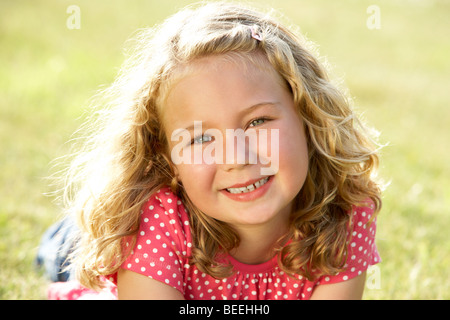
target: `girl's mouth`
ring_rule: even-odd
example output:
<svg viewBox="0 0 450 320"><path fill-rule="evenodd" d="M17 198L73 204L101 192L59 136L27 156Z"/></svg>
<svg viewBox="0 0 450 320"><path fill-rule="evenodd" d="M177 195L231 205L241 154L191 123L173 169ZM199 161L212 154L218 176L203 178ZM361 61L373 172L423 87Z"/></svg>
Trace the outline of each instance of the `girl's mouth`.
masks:
<svg viewBox="0 0 450 320"><path fill-rule="evenodd" d="M250 181L243 184L238 184L228 188L222 189L220 192L224 195L233 200L238 201L252 201L257 199L263 196L267 191L269 189L274 177L275 176L268 176L255 181L254 182Z"/></svg>
<svg viewBox="0 0 450 320"><path fill-rule="evenodd" d="M253 191L259 188L265 184L266 184L269 179L269 177L265 177L255 182L243 187L235 188L226 188L227 191L233 194L246 193Z"/></svg>

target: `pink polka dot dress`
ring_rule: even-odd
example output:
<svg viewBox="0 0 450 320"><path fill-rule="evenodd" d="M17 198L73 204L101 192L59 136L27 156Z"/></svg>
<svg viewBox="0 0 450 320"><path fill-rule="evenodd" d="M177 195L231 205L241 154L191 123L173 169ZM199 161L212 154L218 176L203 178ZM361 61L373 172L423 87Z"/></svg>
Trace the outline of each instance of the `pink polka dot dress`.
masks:
<svg viewBox="0 0 450 320"><path fill-rule="evenodd" d="M167 188L163 188L148 200L141 213L141 221L136 243L131 254L123 264L122 268L144 275L173 287L181 292L187 300L284 300L309 299L315 287L319 285L335 283L348 280L361 274L371 265L378 263L380 259L375 243L376 221L368 225L367 223L373 213L372 207L358 207L353 209L353 222L352 237L349 243L349 253L345 271L335 275L323 276L312 282L299 275L293 278L284 273L278 266L276 257L264 263L256 265L249 265L239 262L230 256L226 257L233 266L235 271L233 275L225 279L216 279L200 270L194 265L189 265L188 257L190 256L193 245L188 215L181 201Z"/></svg>

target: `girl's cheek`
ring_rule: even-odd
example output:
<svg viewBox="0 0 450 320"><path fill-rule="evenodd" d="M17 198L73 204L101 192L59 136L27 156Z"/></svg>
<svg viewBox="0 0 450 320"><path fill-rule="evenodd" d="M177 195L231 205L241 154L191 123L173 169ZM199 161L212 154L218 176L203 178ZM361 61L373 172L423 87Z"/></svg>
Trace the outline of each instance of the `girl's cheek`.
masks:
<svg viewBox="0 0 450 320"><path fill-rule="evenodd" d="M204 186L212 183L214 176L215 169L214 168L214 164L209 165L204 163L197 164L191 163L193 164L181 164L177 166L177 169L179 174L179 178L186 188L188 186L196 188L204 188Z"/></svg>
<svg viewBox="0 0 450 320"><path fill-rule="evenodd" d="M261 166L261 175L273 175L278 173L280 158L280 130L277 128L271 128L269 129L264 129L258 130L257 138L257 143L250 144L249 156L257 157L258 164L262 165Z"/></svg>

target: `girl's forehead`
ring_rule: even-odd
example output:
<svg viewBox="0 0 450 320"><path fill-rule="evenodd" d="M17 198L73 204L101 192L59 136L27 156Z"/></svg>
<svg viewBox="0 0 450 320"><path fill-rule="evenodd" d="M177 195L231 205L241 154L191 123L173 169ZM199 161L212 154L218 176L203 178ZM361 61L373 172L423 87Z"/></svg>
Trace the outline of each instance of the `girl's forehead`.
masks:
<svg viewBox="0 0 450 320"><path fill-rule="evenodd" d="M226 55L228 56L213 56L203 57L191 62L172 83L165 100L165 104L161 110L162 120L167 130L190 121L221 118L224 120L232 114L241 114L242 109L257 105L280 102L291 97L289 90L287 90L282 77L278 74L265 57L258 57L254 60L243 57Z"/></svg>
<svg viewBox="0 0 450 320"><path fill-rule="evenodd" d="M267 58L262 52L256 51L251 53L233 52L222 54L217 54L199 57L185 63L181 63L172 70L171 74L165 82L164 88L161 93L162 97L161 104L162 108L167 103L167 99L170 95L173 88L180 82L187 77L210 71L215 72L219 71L224 68L225 65L234 64L242 74L243 77L251 77L257 74L261 77L261 73L269 77L274 77L281 86L286 87L286 81L281 77L280 73L276 71Z"/></svg>

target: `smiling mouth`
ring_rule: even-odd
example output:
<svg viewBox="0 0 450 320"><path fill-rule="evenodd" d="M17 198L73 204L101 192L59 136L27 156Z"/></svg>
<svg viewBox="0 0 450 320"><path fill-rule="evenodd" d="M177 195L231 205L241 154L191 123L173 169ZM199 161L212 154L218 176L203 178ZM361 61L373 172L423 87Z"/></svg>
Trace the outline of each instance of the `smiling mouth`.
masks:
<svg viewBox="0 0 450 320"><path fill-rule="evenodd" d="M252 184L249 184L248 186L236 188L226 188L226 189L228 192L233 194L246 193L253 191L261 187L265 184L266 184L269 179L269 177L266 177L259 180Z"/></svg>

